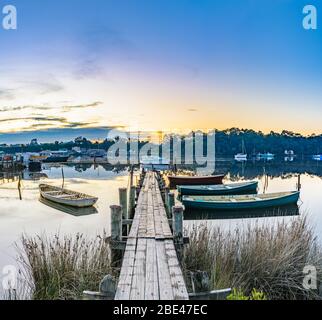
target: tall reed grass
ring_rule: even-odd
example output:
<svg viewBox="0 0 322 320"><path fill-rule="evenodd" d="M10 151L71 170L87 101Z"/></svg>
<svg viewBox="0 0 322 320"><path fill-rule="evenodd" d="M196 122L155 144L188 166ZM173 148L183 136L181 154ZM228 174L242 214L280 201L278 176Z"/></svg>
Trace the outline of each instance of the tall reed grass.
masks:
<svg viewBox="0 0 322 320"><path fill-rule="evenodd" d="M20 243L16 245L19 252L18 260L20 264L22 273L27 289L31 294L31 299L43 299L47 300L56 299L81 299L83 290L98 291L99 284L105 275L112 274L116 271L112 268L110 258L110 245L105 234L98 236L93 239L89 239L82 234L78 234L74 236L66 236L62 237L57 233L53 238L44 234L40 236L34 236L22 235Z"/></svg>
<svg viewBox="0 0 322 320"><path fill-rule="evenodd" d="M303 268L307 265L314 265L320 275L322 268L321 250L313 231L305 217L299 217L288 222L284 220L280 222L251 225L241 226L229 231L225 231L220 227L210 228L204 225L190 231L190 243L184 251L183 265L187 281L191 285L191 273L199 270L204 271L210 280L210 289L233 288L241 289L245 294L250 294L253 288L264 292L268 299L311 299L318 298L317 291L303 289Z"/></svg>

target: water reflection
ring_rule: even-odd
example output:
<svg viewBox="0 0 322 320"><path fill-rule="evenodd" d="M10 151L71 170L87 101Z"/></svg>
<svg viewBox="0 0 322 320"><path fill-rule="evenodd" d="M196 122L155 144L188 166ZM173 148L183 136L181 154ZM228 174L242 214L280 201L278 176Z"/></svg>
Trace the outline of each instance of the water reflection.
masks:
<svg viewBox="0 0 322 320"><path fill-rule="evenodd" d="M98 211L94 206L85 208L76 208L67 206L50 201L45 199L41 197L39 197L39 202L47 206L57 210L77 217L81 216L85 216L95 214L99 213L98 212Z"/></svg>
<svg viewBox="0 0 322 320"><path fill-rule="evenodd" d="M187 208L184 213L184 220L211 220L234 219L259 218L267 217L288 216L295 216L299 215L299 207L295 204L291 205L261 209L238 210L233 210L229 211L225 210L216 210L206 211L202 210L190 209Z"/></svg>

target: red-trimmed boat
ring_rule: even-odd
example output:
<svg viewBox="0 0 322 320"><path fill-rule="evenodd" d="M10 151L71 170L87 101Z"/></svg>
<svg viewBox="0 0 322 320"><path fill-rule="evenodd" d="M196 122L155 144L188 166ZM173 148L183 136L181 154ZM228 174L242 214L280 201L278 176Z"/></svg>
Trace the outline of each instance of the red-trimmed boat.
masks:
<svg viewBox="0 0 322 320"><path fill-rule="evenodd" d="M223 182L224 174L219 174L221 175L205 176L168 176L169 181L171 189L172 188L176 188L177 185L215 185L222 184Z"/></svg>

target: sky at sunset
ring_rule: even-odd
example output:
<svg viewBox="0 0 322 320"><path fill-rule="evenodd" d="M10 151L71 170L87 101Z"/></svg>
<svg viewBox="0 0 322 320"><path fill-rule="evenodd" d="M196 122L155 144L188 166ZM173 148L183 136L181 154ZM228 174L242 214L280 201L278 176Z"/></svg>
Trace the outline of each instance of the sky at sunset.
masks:
<svg viewBox="0 0 322 320"><path fill-rule="evenodd" d="M90 0L47 1L39 0L0 0L0 6L10 3L16 5L18 13L18 31L0 30L0 133L9 133L59 128L68 130L86 128L119 127L135 130L178 130L238 127L265 131L286 129L306 134L321 133L322 97L322 26L322 16L317 30L305 31L302 26L302 9L309 1L295 0ZM322 4L318 1L312 0L309 4L314 4L322 11Z"/></svg>

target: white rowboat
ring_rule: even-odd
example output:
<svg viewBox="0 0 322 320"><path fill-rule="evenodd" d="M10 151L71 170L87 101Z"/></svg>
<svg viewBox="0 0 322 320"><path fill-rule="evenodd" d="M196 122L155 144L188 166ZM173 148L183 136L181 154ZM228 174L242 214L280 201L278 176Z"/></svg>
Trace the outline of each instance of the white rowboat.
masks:
<svg viewBox="0 0 322 320"><path fill-rule="evenodd" d="M42 197L50 201L69 206L80 208L88 207L93 206L97 202L98 198L85 194L74 191L68 190L63 188L51 186L46 184L40 184L39 186L40 194Z"/></svg>

